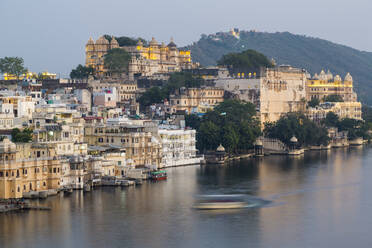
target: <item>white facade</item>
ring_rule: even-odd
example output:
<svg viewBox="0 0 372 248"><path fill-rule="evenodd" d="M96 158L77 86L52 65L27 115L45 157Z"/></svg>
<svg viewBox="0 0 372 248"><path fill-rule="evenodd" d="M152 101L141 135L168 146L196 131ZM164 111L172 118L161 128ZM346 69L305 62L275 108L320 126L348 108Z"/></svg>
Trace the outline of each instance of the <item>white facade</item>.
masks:
<svg viewBox="0 0 372 248"><path fill-rule="evenodd" d="M159 134L162 147L162 155L163 153L162 161L163 167L167 167L187 165L192 164L200 164L201 158L196 158L196 137L195 139L196 131L194 130L189 130L179 129L175 130L167 129L159 129L158 134Z"/></svg>

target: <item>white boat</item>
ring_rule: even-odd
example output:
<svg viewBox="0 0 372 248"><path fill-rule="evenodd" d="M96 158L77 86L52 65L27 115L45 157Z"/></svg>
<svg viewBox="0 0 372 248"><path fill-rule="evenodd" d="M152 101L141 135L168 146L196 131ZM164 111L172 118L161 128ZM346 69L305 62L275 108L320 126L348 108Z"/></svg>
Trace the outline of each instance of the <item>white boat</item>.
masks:
<svg viewBox="0 0 372 248"><path fill-rule="evenodd" d="M244 199L244 195L202 195L197 197L197 200L194 206L195 209L203 210L224 209L235 209L244 208L248 205L247 204L246 200Z"/></svg>

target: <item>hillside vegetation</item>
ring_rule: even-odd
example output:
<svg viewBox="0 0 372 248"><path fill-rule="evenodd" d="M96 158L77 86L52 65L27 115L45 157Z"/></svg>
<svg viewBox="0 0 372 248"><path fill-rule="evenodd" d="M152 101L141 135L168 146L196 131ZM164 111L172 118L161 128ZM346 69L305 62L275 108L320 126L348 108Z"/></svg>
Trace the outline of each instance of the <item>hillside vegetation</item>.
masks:
<svg viewBox="0 0 372 248"><path fill-rule="evenodd" d="M247 31L240 31L240 40L227 33L218 33L214 35L203 35L199 41L187 47L192 53L193 60L200 63L205 66L217 64L217 61L221 59L223 55L233 52L241 52L248 49L252 49L262 53L270 59L274 58L277 64L288 64L293 66L307 69L311 74L318 73L323 69L330 69L333 74L338 74L343 78L349 71L354 79L356 91L360 100L364 103L372 105L372 72L372 53L360 51L346 46L337 44L321 39L292 34L287 32L277 33L267 33Z"/></svg>

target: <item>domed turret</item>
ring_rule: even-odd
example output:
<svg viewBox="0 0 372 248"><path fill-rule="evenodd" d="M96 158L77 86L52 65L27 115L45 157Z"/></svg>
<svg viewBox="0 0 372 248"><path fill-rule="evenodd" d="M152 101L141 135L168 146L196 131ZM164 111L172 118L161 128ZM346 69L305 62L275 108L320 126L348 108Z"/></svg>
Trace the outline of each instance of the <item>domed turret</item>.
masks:
<svg viewBox="0 0 372 248"><path fill-rule="evenodd" d="M103 36L102 36L96 41L96 45L109 45L109 41Z"/></svg>
<svg viewBox="0 0 372 248"><path fill-rule="evenodd" d="M119 48L119 44L115 38L116 37L112 36L112 39L110 43L111 47L111 49L115 48Z"/></svg>
<svg viewBox="0 0 372 248"><path fill-rule="evenodd" d="M221 143L216 150L218 152L225 152L225 149L222 145Z"/></svg>
<svg viewBox="0 0 372 248"><path fill-rule="evenodd" d="M291 143L297 143L298 141L298 139L294 136L292 136L292 138L290 140Z"/></svg>
<svg viewBox="0 0 372 248"><path fill-rule="evenodd" d="M327 80L332 80L333 79L333 75L330 71L329 69L327 72Z"/></svg>
<svg viewBox="0 0 372 248"><path fill-rule="evenodd" d="M151 46L157 46L158 44L154 37L152 37L152 39L149 44Z"/></svg>
<svg viewBox="0 0 372 248"><path fill-rule="evenodd" d="M349 82L353 82L353 79L350 73L346 73L348 74L346 75L344 81Z"/></svg>
<svg viewBox="0 0 372 248"><path fill-rule="evenodd" d="M319 75L320 80L327 80L327 76L324 70L322 70Z"/></svg>
<svg viewBox="0 0 372 248"><path fill-rule="evenodd" d="M316 72L313 77L315 79L319 79L319 76Z"/></svg>
<svg viewBox="0 0 372 248"><path fill-rule="evenodd" d="M334 78L334 81L337 82L341 82L342 80L340 76L338 75L337 74Z"/></svg>
<svg viewBox="0 0 372 248"><path fill-rule="evenodd" d="M174 42L173 38L171 38L171 40L169 44L168 43L168 47L172 48L176 48L177 46Z"/></svg>
<svg viewBox="0 0 372 248"><path fill-rule="evenodd" d="M92 37L90 37L86 45L86 46L90 45L94 45L94 41L93 41Z"/></svg>

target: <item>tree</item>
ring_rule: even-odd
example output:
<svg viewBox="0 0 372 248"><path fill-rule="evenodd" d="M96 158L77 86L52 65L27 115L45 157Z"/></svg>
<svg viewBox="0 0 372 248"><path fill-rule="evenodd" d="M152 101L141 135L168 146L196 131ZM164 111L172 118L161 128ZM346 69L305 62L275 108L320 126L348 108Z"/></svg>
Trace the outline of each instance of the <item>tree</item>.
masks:
<svg viewBox="0 0 372 248"><path fill-rule="evenodd" d="M139 102L142 107L146 107L152 105L150 104L158 103L162 103L164 99L165 99L168 97L163 90L158 87L152 87L142 94L140 98L139 97Z"/></svg>
<svg viewBox="0 0 372 248"><path fill-rule="evenodd" d="M110 73L121 73L128 72L128 69L129 63L131 59L131 55L127 52L124 50L120 48L115 48L110 50L105 54L104 59L104 66L109 72Z"/></svg>
<svg viewBox="0 0 372 248"><path fill-rule="evenodd" d="M85 79L89 77L90 75L94 75L93 74L94 69L91 67L87 67L80 64L75 68L77 69L73 69L70 74L70 78L75 79Z"/></svg>
<svg viewBox="0 0 372 248"><path fill-rule="evenodd" d="M266 56L254 50L249 49L240 53L230 53L222 56L222 58L218 61L218 65L220 65L227 66L231 72L235 73L240 72L247 72L251 71L254 72L258 71L261 67L273 67L273 65Z"/></svg>
<svg viewBox="0 0 372 248"><path fill-rule="evenodd" d="M319 99L317 98L313 98L308 102L308 106L310 107L314 107L313 108L319 105L320 103Z"/></svg>
<svg viewBox="0 0 372 248"><path fill-rule="evenodd" d="M323 102L342 102L344 101L342 97L339 95L327 95L329 96L325 96L323 99Z"/></svg>
<svg viewBox="0 0 372 248"><path fill-rule="evenodd" d="M199 149L204 150L202 151L209 150L215 150L217 147L221 142L220 128L217 125L210 121L206 121L201 124L199 129L197 132L197 139L198 143L197 144Z"/></svg>
<svg viewBox="0 0 372 248"><path fill-rule="evenodd" d="M328 112L325 119L323 121L324 125L328 127L337 127L339 123L339 119L338 115L337 115L333 112Z"/></svg>
<svg viewBox="0 0 372 248"><path fill-rule="evenodd" d="M24 62L23 58L17 57L3 57L5 58L0 58L0 71L1 73L5 73L16 76L17 80L19 80L19 77L23 74L27 73L27 68L24 67Z"/></svg>
<svg viewBox="0 0 372 248"><path fill-rule="evenodd" d="M13 143L14 142L28 142L32 141L32 133L33 133L32 129L29 129L27 128L22 131L21 131L17 128L13 128L11 134Z"/></svg>

